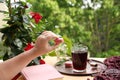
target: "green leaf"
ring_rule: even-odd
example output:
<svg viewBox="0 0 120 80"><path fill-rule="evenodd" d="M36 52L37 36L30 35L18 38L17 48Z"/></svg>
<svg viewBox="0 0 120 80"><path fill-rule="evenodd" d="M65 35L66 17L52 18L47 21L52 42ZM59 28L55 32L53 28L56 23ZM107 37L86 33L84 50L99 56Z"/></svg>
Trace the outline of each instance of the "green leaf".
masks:
<svg viewBox="0 0 120 80"><path fill-rule="evenodd" d="M8 54L8 53L7 51L3 57L3 61L4 61L10 58Z"/></svg>
<svg viewBox="0 0 120 80"><path fill-rule="evenodd" d="M61 65L68 60L65 59L63 59L59 61L54 65L59 66Z"/></svg>
<svg viewBox="0 0 120 80"><path fill-rule="evenodd" d="M48 55L51 56L56 56L56 55L55 51L52 51L51 53L50 51Z"/></svg>
<svg viewBox="0 0 120 80"><path fill-rule="evenodd" d="M33 60L36 65L39 65L40 63L39 64L39 60L40 59L36 58Z"/></svg>
<svg viewBox="0 0 120 80"><path fill-rule="evenodd" d="M63 37L64 41L68 48L67 55L70 56L71 56L71 54L72 42L65 34Z"/></svg>

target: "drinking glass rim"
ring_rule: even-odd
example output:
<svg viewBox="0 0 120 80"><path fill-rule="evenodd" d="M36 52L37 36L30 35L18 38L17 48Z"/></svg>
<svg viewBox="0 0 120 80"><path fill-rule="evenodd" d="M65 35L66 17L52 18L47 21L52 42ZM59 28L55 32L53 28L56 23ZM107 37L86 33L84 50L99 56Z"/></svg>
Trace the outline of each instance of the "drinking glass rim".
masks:
<svg viewBox="0 0 120 80"><path fill-rule="evenodd" d="M82 44L74 44L72 48L72 51L71 52L75 51L73 52L77 51L86 52L88 51L88 47Z"/></svg>

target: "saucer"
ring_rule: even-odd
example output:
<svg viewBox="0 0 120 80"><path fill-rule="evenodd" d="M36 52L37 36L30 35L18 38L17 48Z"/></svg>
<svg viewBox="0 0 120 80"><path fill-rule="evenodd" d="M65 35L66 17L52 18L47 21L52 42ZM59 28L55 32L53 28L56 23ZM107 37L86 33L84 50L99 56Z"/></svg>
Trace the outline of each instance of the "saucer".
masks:
<svg viewBox="0 0 120 80"><path fill-rule="evenodd" d="M107 68L107 66L103 63L99 61L91 59L90 58L87 62L87 66L85 71L83 72L77 72L73 71L73 67L67 68L65 66L65 61L63 64L59 65L55 65L55 67L60 73L68 75L80 76L84 76L93 75L99 73ZM97 64L97 66L95 67L90 64L91 63ZM72 62L72 61L71 60L71 62ZM90 61L90 62L89 63L89 61Z"/></svg>

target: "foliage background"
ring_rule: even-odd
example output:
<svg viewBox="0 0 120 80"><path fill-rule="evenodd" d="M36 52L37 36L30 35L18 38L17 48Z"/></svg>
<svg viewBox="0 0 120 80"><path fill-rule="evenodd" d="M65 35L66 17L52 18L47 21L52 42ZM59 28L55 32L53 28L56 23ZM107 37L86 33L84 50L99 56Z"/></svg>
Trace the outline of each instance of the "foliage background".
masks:
<svg viewBox="0 0 120 80"><path fill-rule="evenodd" d="M88 0L26 0L32 4L32 10L30 11L39 12L43 16L42 21L41 20L40 24L34 25L38 27L34 28L33 33L31 33L32 37L36 38L38 35L33 35L34 33L38 33L44 30L50 30L62 36L63 36L64 40L68 47L68 53L66 54L71 55L70 50L72 46L72 44L77 43L81 43L86 45L89 47L90 55L96 57L107 57L111 56L120 55L120 12L120 1L118 0L89 0L92 2L84 2ZM2 47L2 43L0 43L1 46L0 51L0 57L2 53L8 49L3 46ZM55 56L55 52L53 52L49 55L54 56Z"/></svg>
<svg viewBox="0 0 120 80"><path fill-rule="evenodd" d="M62 35L69 48L68 53L69 56L70 54L70 49L72 44L75 43L81 43L86 45L89 47L90 55L96 57L107 57L111 56L120 55L120 13L120 1L118 0L91 0L91 2L85 2L88 0L26 0L28 1L33 5L33 9L32 10L36 12L40 12L41 13L43 17L42 22L35 30L35 32L38 32L42 30L50 30L58 34Z"/></svg>
<svg viewBox="0 0 120 80"><path fill-rule="evenodd" d="M1 29L0 27L0 31L2 34L0 45L2 45L0 49L0 58L4 60L6 60L15 56L23 52L29 48L30 50L32 43L33 41L34 43L33 36L38 34L40 33L35 33L31 30L36 26L34 26L34 22L36 25L42 17L39 13L35 13L30 11L30 9L31 5L28 3L23 1L9 0L5 0L5 2L3 1L6 6L7 11L0 11L2 13L7 16L2 20L6 22L4 26L3 24ZM40 62L38 61L42 58L39 57L31 61L29 65L39 64Z"/></svg>

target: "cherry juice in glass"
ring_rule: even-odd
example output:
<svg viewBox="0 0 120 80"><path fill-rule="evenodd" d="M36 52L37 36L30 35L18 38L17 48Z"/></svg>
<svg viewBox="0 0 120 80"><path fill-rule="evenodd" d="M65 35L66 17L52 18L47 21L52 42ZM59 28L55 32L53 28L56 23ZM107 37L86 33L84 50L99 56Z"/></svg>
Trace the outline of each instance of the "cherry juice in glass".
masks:
<svg viewBox="0 0 120 80"><path fill-rule="evenodd" d="M73 67L73 71L78 72L84 72L86 70L87 62L87 57L88 53L87 50L79 50L75 51L72 51L72 59Z"/></svg>

